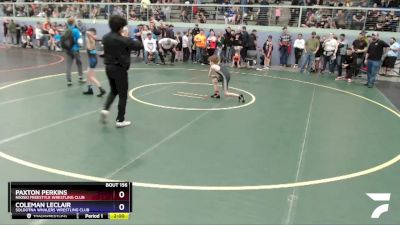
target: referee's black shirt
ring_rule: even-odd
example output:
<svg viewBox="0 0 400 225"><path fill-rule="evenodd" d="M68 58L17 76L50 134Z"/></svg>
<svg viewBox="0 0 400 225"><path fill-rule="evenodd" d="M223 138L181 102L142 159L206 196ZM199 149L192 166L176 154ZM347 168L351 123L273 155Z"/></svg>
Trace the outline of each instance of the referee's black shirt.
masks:
<svg viewBox="0 0 400 225"><path fill-rule="evenodd" d="M371 42L369 46L367 51L369 60L380 61L382 57L384 48L389 47L389 45L385 42L381 40L376 40L378 41Z"/></svg>
<svg viewBox="0 0 400 225"><path fill-rule="evenodd" d="M143 47L141 43L137 41L133 41L133 40L127 37L122 36L118 33L114 32L110 32L103 36L102 43L104 47L104 64L111 66L119 66L124 68L129 69L131 61L130 55L132 50L138 50Z"/></svg>

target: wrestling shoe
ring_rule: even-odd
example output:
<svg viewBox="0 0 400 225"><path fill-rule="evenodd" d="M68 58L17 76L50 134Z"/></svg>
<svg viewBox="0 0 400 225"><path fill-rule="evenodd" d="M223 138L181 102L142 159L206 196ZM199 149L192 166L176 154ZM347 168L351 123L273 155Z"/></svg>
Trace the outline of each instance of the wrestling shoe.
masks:
<svg viewBox="0 0 400 225"><path fill-rule="evenodd" d="M220 99L220 95L218 94L214 94L209 97L214 98Z"/></svg>
<svg viewBox="0 0 400 225"><path fill-rule="evenodd" d="M244 94L240 94L238 98L238 101L242 103L245 103L245 99L243 95Z"/></svg>
<svg viewBox="0 0 400 225"><path fill-rule="evenodd" d="M82 93L85 95L93 95L94 94L92 88L88 88L88 90Z"/></svg>
<svg viewBox="0 0 400 225"><path fill-rule="evenodd" d="M126 121L118 122L117 120L116 125L116 127L119 128L121 128L131 125L131 122L130 121Z"/></svg>
<svg viewBox="0 0 400 225"><path fill-rule="evenodd" d="M102 97L105 93L106 95L106 91L101 87L99 87L99 88L100 93L96 96L98 97Z"/></svg>
<svg viewBox="0 0 400 225"><path fill-rule="evenodd" d="M80 77L78 81L80 83L86 83L86 79L85 79L82 77Z"/></svg>
<svg viewBox="0 0 400 225"><path fill-rule="evenodd" d="M106 124L107 122L107 118L109 114L109 111L105 110L101 110L101 114L100 121L101 123Z"/></svg>

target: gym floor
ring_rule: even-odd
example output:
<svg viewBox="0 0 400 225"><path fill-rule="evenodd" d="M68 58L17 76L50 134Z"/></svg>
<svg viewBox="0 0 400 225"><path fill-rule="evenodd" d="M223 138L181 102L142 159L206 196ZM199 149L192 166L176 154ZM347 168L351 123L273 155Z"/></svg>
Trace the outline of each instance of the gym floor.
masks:
<svg viewBox="0 0 400 225"><path fill-rule="evenodd" d="M211 99L212 87L207 77L208 67L195 64L177 63L173 66L159 66L133 62L129 74L130 90L126 116L134 125L123 129L116 129L112 122L116 115L116 102L113 106L109 125L99 124L99 111L106 98L81 95L86 86L78 84L75 72L73 86L68 88L65 79L65 62L62 54L36 50L2 47L0 50L0 183L0 224L108 224L379 224L400 224L400 166L398 162L400 158L400 114L392 103L398 102L399 95L383 95L400 89L398 84L389 85L392 90L367 89L362 85L365 80L357 79L352 83L334 81L334 77L275 70L261 72L248 69L232 69L231 90L245 95L247 102L243 104L232 98ZM7 181L101 181L124 180L134 182L133 213L130 221L53 221L47 220L31 221L11 220L7 212ZM374 202L365 193L391 193L390 202ZM388 203L390 209L378 219L371 219L371 215L377 206ZM100 59L97 75L107 90L108 85Z"/></svg>

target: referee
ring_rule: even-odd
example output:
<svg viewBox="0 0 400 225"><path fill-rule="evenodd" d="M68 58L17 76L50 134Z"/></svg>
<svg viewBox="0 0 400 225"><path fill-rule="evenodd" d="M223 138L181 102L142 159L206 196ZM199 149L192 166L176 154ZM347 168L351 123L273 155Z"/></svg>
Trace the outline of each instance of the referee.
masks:
<svg viewBox="0 0 400 225"><path fill-rule="evenodd" d="M104 108L101 112L101 122L106 123L109 113L109 109L114 100L117 95L119 96L118 109L118 115L116 119L116 127L120 128L128 126L132 123L125 120L125 115L127 98L128 88L128 72L131 61L130 56L132 51L142 49L143 45L139 41L135 41L129 38L129 33L124 28L127 24L126 18L116 15L110 16L109 22L110 32L103 36L102 43L104 47L104 62L107 76L110 86L110 92L104 106Z"/></svg>

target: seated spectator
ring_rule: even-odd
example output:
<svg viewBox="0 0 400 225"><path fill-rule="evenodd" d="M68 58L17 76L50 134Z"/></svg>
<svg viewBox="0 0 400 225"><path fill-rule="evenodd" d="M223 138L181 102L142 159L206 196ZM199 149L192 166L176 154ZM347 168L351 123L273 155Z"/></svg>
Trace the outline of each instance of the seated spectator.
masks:
<svg viewBox="0 0 400 225"><path fill-rule="evenodd" d="M366 19L364 15L363 15L361 11L355 11L357 12L353 15L352 20L352 28L355 30L362 30L364 25L365 19Z"/></svg>
<svg viewBox="0 0 400 225"><path fill-rule="evenodd" d="M352 82L352 78L355 74L355 72L357 65L357 54L354 52L353 52L351 48L349 48L346 50L346 54L342 63L340 66L346 71L346 75L345 77L341 76L339 76L334 80L343 80L343 79L350 83Z"/></svg>
<svg viewBox="0 0 400 225"><path fill-rule="evenodd" d="M359 5L358 3L358 7L368 7L368 1L366 0L360 0Z"/></svg>
<svg viewBox="0 0 400 225"><path fill-rule="evenodd" d="M240 10L236 10L238 11L235 11L234 22L235 26L236 25L242 24L243 15L241 11Z"/></svg>
<svg viewBox="0 0 400 225"><path fill-rule="evenodd" d="M91 9L90 18L95 20L99 14L100 12L97 7L98 6L94 6L92 10Z"/></svg>
<svg viewBox="0 0 400 225"><path fill-rule="evenodd" d="M200 13L199 11L198 18L198 23L206 23L207 20L205 15L204 12L205 11L201 11Z"/></svg>
<svg viewBox="0 0 400 225"><path fill-rule="evenodd" d="M30 39L32 43L33 37L33 27L30 25L28 25L26 31L25 32L26 34Z"/></svg>
<svg viewBox="0 0 400 225"><path fill-rule="evenodd" d="M373 30L382 31L383 31L385 26L386 26L386 18L382 13L377 19L377 20L375 24L375 29Z"/></svg>
<svg viewBox="0 0 400 225"><path fill-rule="evenodd" d="M366 19L366 25L365 29L368 30L374 30L376 29L376 25L378 22L378 18L379 18L381 14L379 10L370 10L372 11L368 11L368 15ZM373 8L377 8L377 6L378 5L374 4Z"/></svg>
<svg viewBox="0 0 400 225"><path fill-rule="evenodd" d="M25 33L24 33L21 38L21 46L22 48L26 48L28 47L33 48L32 42L30 37Z"/></svg>
<svg viewBox="0 0 400 225"><path fill-rule="evenodd" d="M267 7L260 7L258 13L257 21L257 25L268 25L268 14L269 8ZM298 10L299 9L293 9L293 10L297 10L292 12L292 10L291 8L291 18L298 18L296 15L296 11L298 16ZM266 0L262 0L260 4L260 5L264 6L269 5L268 1ZM293 19L292 19L288 22L291 23L293 20Z"/></svg>
<svg viewBox="0 0 400 225"><path fill-rule="evenodd" d="M154 63L157 63L159 55L157 49L157 43L155 39L153 38L151 33L147 33L147 37L146 38L143 42L144 50L144 56L145 62L147 65L149 61L154 61Z"/></svg>
<svg viewBox="0 0 400 225"><path fill-rule="evenodd" d="M20 17L25 17L26 15L26 13L22 7L21 9L20 9L17 11L17 15L15 16Z"/></svg>
<svg viewBox="0 0 400 225"><path fill-rule="evenodd" d="M172 10L170 5L165 5L167 6L163 6L160 11L165 15L164 19L162 20L169 21L170 21L170 17L171 13Z"/></svg>
<svg viewBox="0 0 400 225"><path fill-rule="evenodd" d="M129 12L129 20L132 21L137 21L138 19L138 18L136 14L135 10L131 9Z"/></svg>
<svg viewBox="0 0 400 225"><path fill-rule="evenodd" d="M395 0L389 0L388 6L386 7L391 8L395 8L399 7L399 3L397 0L397 4Z"/></svg>
<svg viewBox="0 0 400 225"><path fill-rule="evenodd" d="M180 16L181 22L188 23L190 23L189 17L188 16L187 11L184 7L181 11Z"/></svg>
<svg viewBox="0 0 400 225"><path fill-rule="evenodd" d="M353 4L352 0L345 0L344 3L344 7L352 7L353 5Z"/></svg>
<svg viewBox="0 0 400 225"><path fill-rule="evenodd" d="M343 10L338 10L338 12L334 20L334 28L337 29L345 29L346 27L346 17L344 13L343 14Z"/></svg>
<svg viewBox="0 0 400 225"><path fill-rule="evenodd" d="M302 27L308 28L315 27L317 22L314 14L311 14L310 17L308 17L305 23L306 24L302 24Z"/></svg>
<svg viewBox="0 0 400 225"><path fill-rule="evenodd" d="M399 24L399 18L395 13L394 11L390 11L388 15L386 17L387 24L387 28L386 31L395 32L396 32L396 30Z"/></svg>
<svg viewBox="0 0 400 225"><path fill-rule="evenodd" d="M229 7L224 14L225 24L232 23L234 20L235 13L234 12L232 8L233 7Z"/></svg>
<svg viewBox="0 0 400 225"><path fill-rule="evenodd" d="M52 18L59 18L60 16L60 14L57 8L53 10L52 14Z"/></svg>

